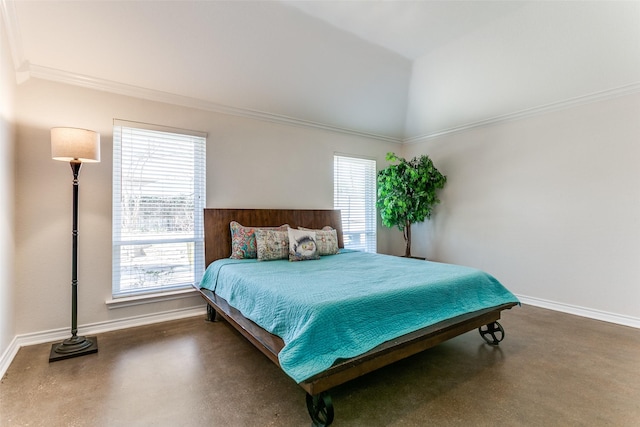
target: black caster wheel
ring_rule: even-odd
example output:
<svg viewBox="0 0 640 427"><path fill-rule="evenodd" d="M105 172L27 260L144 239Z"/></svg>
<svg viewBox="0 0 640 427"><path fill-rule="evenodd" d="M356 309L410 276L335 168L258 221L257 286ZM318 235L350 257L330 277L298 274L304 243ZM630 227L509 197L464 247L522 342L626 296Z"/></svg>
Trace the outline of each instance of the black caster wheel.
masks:
<svg viewBox="0 0 640 427"><path fill-rule="evenodd" d="M309 394L306 395L306 401L308 412L312 420L312 427L324 427L328 426L333 422L334 416L334 411L331 397L326 393L324 392L317 395L312 396Z"/></svg>
<svg viewBox="0 0 640 427"><path fill-rule="evenodd" d="M503 327L497 322L493 322L493 323L483 326L478 329L479 332L482 337L488 344L496 346L504 339L505 335Z"/></svg>

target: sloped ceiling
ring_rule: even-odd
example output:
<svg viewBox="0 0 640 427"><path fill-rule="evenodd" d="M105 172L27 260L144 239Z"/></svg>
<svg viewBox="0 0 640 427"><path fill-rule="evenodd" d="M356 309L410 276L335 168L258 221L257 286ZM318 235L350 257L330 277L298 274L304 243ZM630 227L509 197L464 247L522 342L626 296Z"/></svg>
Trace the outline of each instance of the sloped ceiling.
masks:
<svg viewBox="0 0 640 427"><path fill-rule="evenodd" d="M348 1L24 1L0 0L19 81L42 78L224 112L363 134L392 141L408 141L499 118L601 94L640 90L640 2Z"/></svg>

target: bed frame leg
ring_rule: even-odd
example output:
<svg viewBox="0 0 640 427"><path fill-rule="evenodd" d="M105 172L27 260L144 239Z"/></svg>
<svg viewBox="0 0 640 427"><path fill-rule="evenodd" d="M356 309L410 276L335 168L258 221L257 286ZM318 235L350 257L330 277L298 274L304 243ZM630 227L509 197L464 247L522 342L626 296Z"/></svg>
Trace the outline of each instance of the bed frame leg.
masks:
<svg viewBox="0 0 640 427"><path fill-rule="evenodd" d="M218 316L216 311L211 305L207 304L207 307L206 320L210 322L213 322L217 320L217 316Z"/></svg>
<svg viewBox="0 0 640 427"><path fill-rule="evenodd" d="M328 393L324 392L313 396L307 393L306 398L307 409L312 420L312 427L326 427L332 424L334 417L334 411L331 397Z"/></svg>
<svg viewBox="0 0 640 427"><path fill-rule="evenodd" d="M504 339L505 333L503 328L497 321L481 327L478 330L483 339L489 344L496 346Z"/></svg>

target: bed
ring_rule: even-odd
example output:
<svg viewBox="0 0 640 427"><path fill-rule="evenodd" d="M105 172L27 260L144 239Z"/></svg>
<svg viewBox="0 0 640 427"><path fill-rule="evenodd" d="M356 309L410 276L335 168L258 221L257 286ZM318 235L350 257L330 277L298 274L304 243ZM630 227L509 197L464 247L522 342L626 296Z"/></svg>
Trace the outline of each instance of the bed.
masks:
<svg viewBox="0 0 640 427"><path fill-rule="evenodd" d="M315 231L327 226L335 228L339 248L344 248L340 210L224 209L204 209L206 273L197 289L206 301L209 320L225 319L306 391L306 405L314 426L329 426L334 420L334 410L329 389L477 328L482 338L490 345L498 345L504 337L504 330L498 322L501 312L518 304L517 298L486 273L464 267L382 255L360 253L341 249L339 253L311 261L291 262L287 260L267 261L230 259L231 245L230 222L235 221L244 225L258 227L276 227L285 224L292 228L304 227ZM355 266L367 266L366 270L375 276L364 283L356 283L355 276L362 275ZM384 281L375 279L397 271L394 290ZM433 283L423 286L421 277L426 277ZM296 314L286 319L285 312ZM292 292L291 301L283 299ZM470 293L469 302L462 292ZM304 286L297 284L304 277ZM246 292L254 292L254 296L247 296Z"/></svg>

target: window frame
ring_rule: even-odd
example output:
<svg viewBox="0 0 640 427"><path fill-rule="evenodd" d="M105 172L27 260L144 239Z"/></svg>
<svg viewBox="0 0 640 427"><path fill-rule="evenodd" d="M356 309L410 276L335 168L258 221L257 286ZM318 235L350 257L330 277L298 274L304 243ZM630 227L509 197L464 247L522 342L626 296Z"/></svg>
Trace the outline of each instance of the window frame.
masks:
<svg viewBox="0 0 640 427"><path fill-rule="evenodd" d="M377 159L370 157L340 153L335 152L334 157L334 209L340 209L342 213L343 236L346 249L363 250L367 252L377 252L377 212L376 203L377 191L376 187L377 169ZM350 204L347 200L351 200L344 190L346 183L342 182L347 179L354 180L361 178L365 181L357 184L365 194L357 202L363 204L364 213L359 215L356 208L352 212L344 203ZM358 167L363 170L353 172L348 178L341 170L341 161L343 166ZM351 243L357 234L360 244ZM357 224L363 224L365 229L355 228ZM363 173L362 177L355 176L354 174ZM347 187L353 189L353 184Z"/></svg>
<svg viewBox="0 0 640 427"><path fill-rule="evenodd" d="M112 207L112 296L113 300L139 297L144 296L152 297L156 295L190 289L199 282L204 272L204 245L203 212L206 205L206 156L207 134L203 132L194 131L145 123L114 119L113 124L113 177L112 188L113 192ZM174 135L176 140L182 139L185 143L190 139L194 144L193 151L193 219L192 230L186 231L192 235L188 236L184 233L174 236L167 235L160 237L123 238L122 228L123 198L123 157L123 144L132 143L123 136L124 130L141 133L162 133L165 145L167 139L171 139L170 135ZM127 289L122 288L123 262L121 258L121 250L123 246L155 244L178 244L181 243L192 243L192 256L190 250L185 247L192 276L186 281ZM151 193L142 193L148 197ZM175 172L179 173L179 165Z"/></svg>

